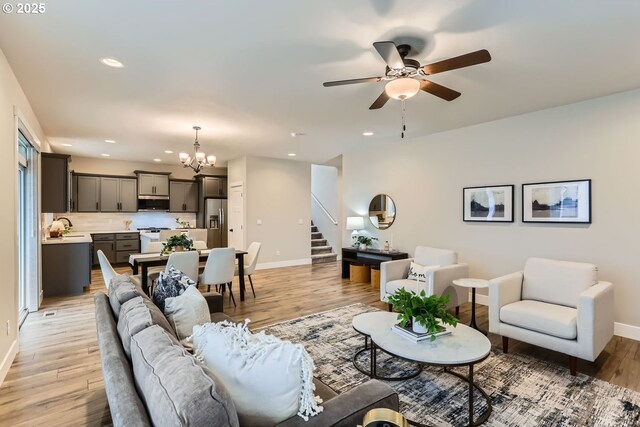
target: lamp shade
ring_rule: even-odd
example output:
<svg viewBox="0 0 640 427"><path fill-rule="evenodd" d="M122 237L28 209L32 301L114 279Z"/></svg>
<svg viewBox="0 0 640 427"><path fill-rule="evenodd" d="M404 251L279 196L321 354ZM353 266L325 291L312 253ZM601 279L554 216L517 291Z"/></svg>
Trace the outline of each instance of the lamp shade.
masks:
<svg viewBox="0 0 640 427"><path fill-rule="evenodd" d="M65 226L63 222L58 220L54 220L51 225L50 228L50 230L64 230L65 228Z"/></svg>
<svg viewBox="0 0 640 427"><path fill-rule="evenodd" d="M346 229L349 230L359 230L364 229L364 218L359 216L355 217L347 217L346 225Z"/></svg>
<svg viewBox="0 0 640 427"><path fill-rule="evenodd" d="M410 78L404 77L389 81L386 85L385 90L386 94L390 97L398 100L402 100L410 98L417 94L420 89L420 81Z"/></svg>

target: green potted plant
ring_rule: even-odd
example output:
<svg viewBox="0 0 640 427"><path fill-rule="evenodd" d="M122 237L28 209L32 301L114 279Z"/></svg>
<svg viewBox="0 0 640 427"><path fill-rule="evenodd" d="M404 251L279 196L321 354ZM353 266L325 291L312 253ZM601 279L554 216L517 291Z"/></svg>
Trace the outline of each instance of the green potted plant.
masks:
<svg viewBox="0 0 640 427"><path fill-rule="evenodd" d="M187 235L181 234L179 235L171 236L166 243L163 243L163 248L160 255L164 255L172 251L181 251L185 250L189 251L193 249L193 242Z"/></svg>
<svg viewBox="0 0 640 427"><path fill-rule="evenodd" d="M357 235L359 236L354 236L351 238L355 239L355 245L357 245L363 250L372 245L374 240L379 240L377 239L378 238L361 235Z"/></svg>
<svg viewBox="0 0 640 427"><path fill-rule="evenodd" d="M398 320L400 320L400 326L405 327L410 324L414 332L419 333L431 333L431 342L436 338L434 334L441 331L442 325L447 324L456 327L458 319L447 311L446 308L449 302L449 295L445 295L441 297L434 295L428 297L423 289L419 294L412 291L408 291L403 288L399 288L393 295L388 298L388 302L393 305L394 310L398 312Z"/></svg>

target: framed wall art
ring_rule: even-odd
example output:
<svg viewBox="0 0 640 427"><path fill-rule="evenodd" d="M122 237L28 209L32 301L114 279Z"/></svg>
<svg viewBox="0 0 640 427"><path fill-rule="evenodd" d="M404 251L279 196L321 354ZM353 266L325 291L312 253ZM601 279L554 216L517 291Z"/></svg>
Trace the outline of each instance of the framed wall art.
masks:
<svg viewBox="0 0 640 427"><path fill-rule="evenodd" d="M514 185L500 185L498 186L471 187L463 188L463 221L470 222L514 222L513 207Z"/></svg>
<svg viewBox="0 0 640 427"><path fill-rule="evenodd" d="M522 184L522 221L530 223L591 223L591 179L578 180Z"/></svg>

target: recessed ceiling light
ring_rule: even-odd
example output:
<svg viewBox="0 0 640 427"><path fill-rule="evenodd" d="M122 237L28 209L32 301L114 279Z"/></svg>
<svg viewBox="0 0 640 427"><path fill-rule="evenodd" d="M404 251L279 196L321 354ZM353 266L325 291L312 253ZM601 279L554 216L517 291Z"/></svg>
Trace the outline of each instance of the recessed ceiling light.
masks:
<svg viewBox="0 0 640 427"><path fill-rule="evenodd" d="M292 137L302 136L306 135L306 133L300 132L291 132L290 135Z"/></svg>
<svg viewBox="0 0 640 427"><path fill-rule="evenodd" d="M165 150L164 153L168 154L172 154L175 153L171 150Z"/></svg>
<svg viewBox="0 0 640 427"><path fill-rule="evenodd" d="M115 140L109 139L105 139L104 142L112 144L115 144L116 142Z"/></svg>
<svg viewBox="0 0 640 427"><path fill-rule="evenodd" d="M361 134L364 136L370 136L374 135L374 132L368 131L364 132Z"/></svg>
<svg viewBox="0 0 640 427"><path fill-rule="evenodd" d="M68 143L67 143L63 143L59 145L66 147L70 147L73 145Z"/></svg>
<svg viewBox="0 0 640 427"><path fill-rule="evenodd" d="M295 157L296 155L296 153L288 153L288 156L291 157Z"/></svg>
<svg viewBox="0 0 640 427"><path fill-rule="evenodd" d="M123 63L116 59L111 57L100 58L100 62L105 65L114 68L122 68L124 67Z"/></svg>
<svg viewBox="0 0 640 427"><path fill-rule="evenodd" d="M101 156L106 157L110 157L110 154L103 153L102 155L101 153Z"/></svg>
<svg viewBox="0 0 640 427"><path fill-rule="evenodd" d="M153 161L156 162L160 162L163 160L159 158L154 158Z"/></svg>

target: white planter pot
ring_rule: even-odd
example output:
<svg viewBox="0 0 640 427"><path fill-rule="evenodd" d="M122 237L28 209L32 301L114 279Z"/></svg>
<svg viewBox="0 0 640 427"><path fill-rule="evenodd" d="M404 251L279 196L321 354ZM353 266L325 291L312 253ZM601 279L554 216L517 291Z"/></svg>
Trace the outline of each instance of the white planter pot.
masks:
<svg viewBox="0 0 640 427"><path fill-rule="evenodd" d="M359 248L361 249L359 250L366 250L367 248L367 246L363 244L360 244Z"/></svg>
<svg viewBox="0 0 640 427"><path fill-rule="evenodd" d="M427 328L421 325L417 322L415 318L413 318L412 321L412 328L413 332L421 334L427 332Z"/></svg>

